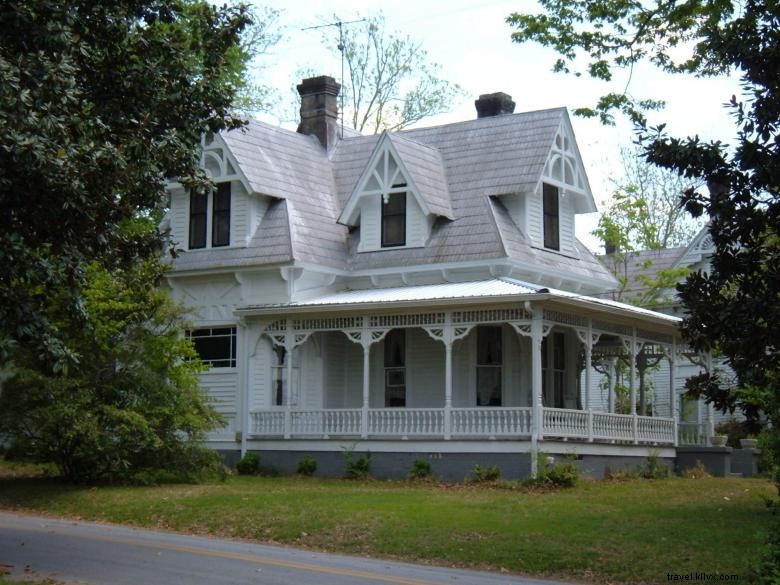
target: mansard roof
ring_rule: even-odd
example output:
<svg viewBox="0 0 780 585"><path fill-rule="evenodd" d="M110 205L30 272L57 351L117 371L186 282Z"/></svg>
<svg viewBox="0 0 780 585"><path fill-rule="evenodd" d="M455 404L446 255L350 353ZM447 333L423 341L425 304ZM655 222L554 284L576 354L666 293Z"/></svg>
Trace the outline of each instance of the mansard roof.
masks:
<svg viewBox="0 0 780 585"><path fill-rule="evenodd" d="M312 137L254 121L246 127L220 135L255 193L286 202L272 204L246 248L216 249L190 251L174 261L174 270L190 270L297 262L326 266L346 271L472 261L512 260L527 264L609 286L615 280L584 246L578 245L579 258L571 258L554 251L535 248L506 212L497 195L532 192L538 187L561 125L569 123L565 108L496 116L439 126L406 130L384 135L436 220L425 247L358 252L355 244L360 228L353 228L352 233L339 220L382 137L346 134L328 152Z"/></svg>

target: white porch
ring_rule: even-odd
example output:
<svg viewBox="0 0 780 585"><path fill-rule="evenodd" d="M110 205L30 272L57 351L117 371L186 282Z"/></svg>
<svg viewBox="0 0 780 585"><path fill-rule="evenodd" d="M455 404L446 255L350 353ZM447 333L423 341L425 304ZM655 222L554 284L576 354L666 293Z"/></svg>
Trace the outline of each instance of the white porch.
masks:
<svg viewBox="0 0 780 585"><path fill-rule="evenodd" d="M617 303L545 289L535 290L507 280L497 280L496 294L465 297L456 293L466 285L473 291L474 283L405 287L403 302L388 300L388 289L341 293L313 301L239 309L240 386L243 390L242 443L259 440L490 441L528 441L535 452L540 441L566 441L570 443L673 447L678 444L680 381L677 377L677 362L686 355L677 338L677 319ZM405 359L390 364L385 345L391 331L403 332ZM483 356L484 338L493 336L499 356ZM664 364L658 383L648 382L648 367ZM403 386L403 406L397 406L388 398L391 386L397 401L398 386ZM624 384L623 412L618 412L617 380ZM433 299L414 289L437 289ZM349 300L357 292L360 302Z"/></svg>
<svg viewBox="0 0 780 585"><path fill-rule="evenodd" d="M538 439L573 439L596 442L666 445L676 445L676 424L672 418L655 417L542 407L542 427L536 435L532 424L533 412L532 407L468 408L430 408L424 409L406 408L356 409L291 410L288 414L283 411L257 411L251 413L251 433L254 438L371 439L496 439L530 440L534 435ZM368 417L364 425L364 413Z"/></svg>

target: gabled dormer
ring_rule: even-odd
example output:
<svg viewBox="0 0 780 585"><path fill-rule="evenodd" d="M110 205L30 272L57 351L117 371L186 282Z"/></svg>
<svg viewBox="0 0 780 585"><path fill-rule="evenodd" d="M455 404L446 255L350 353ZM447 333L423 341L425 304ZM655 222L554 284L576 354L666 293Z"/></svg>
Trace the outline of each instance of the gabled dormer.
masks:
<svg viewBox="0 0 780 585"><path fill-rule="evenodd" d="M437 149L385 132L380 137L361 175L347 200L338 222L348 226L360 226L359 252L404 248L423 247L428 240L433 224L437 217L453 219L450 197L441 156Z"/></svg>
<svg viewBox="0 0 780 585"><path fill-rule="evenodd" d="M202 137L200 166L214 183L215 188L205 192L190 191L177 183L170 183L171 202L170 221L171 238L186 250L238 247L246 246L262 216L266 206L260 199L249 197L250 189L249 182L221 136L209 134Z"/></svg>
<svg viewBox="0 0 780 585"><path fill-rule="evenodd" d="M567 113L561 109L561 121L555 133L546 147L548 151L533 191L504 196L504 202L516 224L528 237L532 246L572 256L578 256L575 233L575 214L597 211L581 158Z"/></svg>

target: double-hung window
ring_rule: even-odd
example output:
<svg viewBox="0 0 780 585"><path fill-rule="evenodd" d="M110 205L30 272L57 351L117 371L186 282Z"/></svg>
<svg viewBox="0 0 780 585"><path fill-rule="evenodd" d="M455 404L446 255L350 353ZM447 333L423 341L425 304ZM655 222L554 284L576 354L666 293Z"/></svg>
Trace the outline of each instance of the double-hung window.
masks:
<svg viewBox="0 0 780 585"><path fill-rule="evenodd" d="M200 249L208 247L230 246L231 186L230 182L218 183L215 191L206 193L190 192L190 207L188 249Z"/></svg>
<svg viewBox="0 0 780 585"><path fill-rule="evenodd" d="M543 227L544 247L549 249L560 250L559 221L559 188L545 183L543 185Z"/></svg>
<svg viewBox="0 0 780 585"><path fill-rule="evenodd" d="M554 332L547 337L543 339L541 351L542 357L542 369L545 407L565 408L565 337L563 333Z"/></svg>
<svg viewBox="0 0 780 585"><path fill-rule="evenodd" d="M220 327L218 328L205 328L188 331L187 336L192 342L202 362L212 367L236 368L236 327Z"/></svg>
<svg viewBox="0 0 780 585"><path fill-rule="evenodd" d="M406 331L402 329L393 329L385 335L384 346L385 388L385 407L406 407L405 363L405 341Z"/></svg>
<svg viewBox="0 0 780 585"><path fill-rule="evenodd" d="M477 331L476 398L477 406L502 406L502 330L500 326L478 326Z"/></svg>

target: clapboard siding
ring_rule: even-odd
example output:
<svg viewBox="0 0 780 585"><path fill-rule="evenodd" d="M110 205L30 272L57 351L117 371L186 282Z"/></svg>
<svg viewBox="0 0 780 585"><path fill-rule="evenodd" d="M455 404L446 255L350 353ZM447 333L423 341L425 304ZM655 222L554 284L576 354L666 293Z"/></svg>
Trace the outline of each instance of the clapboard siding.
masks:
<svg viewBox="0 0 780 585"><path fill-rule="evenodd" d="M559 224L560 246L561 253L575 254L575 216L571 196L559 197Z"/></svg>
<svg viewBox="0 0 780 585"><path fill-rule="evenodd" d="M183 190L174 190L171 196L171 208L170 212L171 222L171 235L173 242L184 248L187 245L188 235L189 194Z"/></svg>

